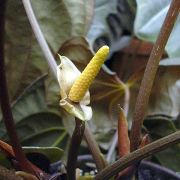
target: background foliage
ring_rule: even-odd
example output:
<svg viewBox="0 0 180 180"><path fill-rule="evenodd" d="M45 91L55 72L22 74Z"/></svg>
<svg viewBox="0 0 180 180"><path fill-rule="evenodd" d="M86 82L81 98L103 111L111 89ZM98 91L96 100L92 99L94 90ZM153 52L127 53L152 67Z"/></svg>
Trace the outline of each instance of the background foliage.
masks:
<svg viewBox="0 0 180 180"><path fill-rule="evenodd" d="M162 0L158 1L154 0L137 0L137 12L136 9L136 2L132 0L115 0L111 1L103 0L99 0L95 2L91 0L76 0L38 1L32 0L32 5L41 28L46 39L55 57L59 54L69 57L82 70L89 61L93 55L93 51L98 49L102 44L108 44L111 50L110 55L106 64L102 69L91 89L92 105L94 112L90 126L101 147L105 152L109 149L112 137L116 129L118 113L117 108L117 104L123 106L124 92L123 86L117 83L114 79L115 74L119 75L120 67L124 60L126 65L126 70L121 78L130 89L131 94L130 107L128 118L130 124L138 91L144 68L140 69L136 66L136 73L130 68L137 63L132 57L128 59L129 55L127 52L125 60L118 56L118 52L131 43L135 36L143 40L154 42L161 26L171 0ZM69 133L72 132L72 117L69 117L59 106L59 88L57 83L53 78L49 70L44 57L32 31L22 4L20 0L15 1L9 0L7 4L6 21L6 42L5 46L6 64L6 70L13 114L19 136L23 145L28 146L44 146L59 147L66 151L68 143ZM161 61L159 69L154 85L150 100L144 127L151 136L153 140L162 137L179 129L179 123L175 121L179 113L180 105L179 93L180 93L179 67L180 47L178 34L180 26L179 18L166 47L167 54L165 59ZM180 148L178 145L155 155L154 159L159 163L180 172ZM6 133L0 113L0 138L7 139ZM147 57L146 59L138 63L144 67L147 61ZM112 68L114 63L117 66L116 71ZM116 54L118 57L118 64L115 58ZM137 55L134 51L133 57Z"/></svg>

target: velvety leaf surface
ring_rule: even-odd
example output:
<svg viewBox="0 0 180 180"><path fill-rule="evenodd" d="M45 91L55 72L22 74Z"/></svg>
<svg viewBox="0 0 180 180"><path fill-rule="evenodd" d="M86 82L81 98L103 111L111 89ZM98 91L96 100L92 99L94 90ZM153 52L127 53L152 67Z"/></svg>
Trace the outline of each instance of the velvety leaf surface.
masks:
<svg viewBox="0 0 180 180"><path fill-rule="evenodd" d="M15 1L11 0L7 2L6 25L6 43L5 45L7 77L9 86L9 91L11 100L15 100L30 83L38 77L44 73L46 73L48 68L46 62L32 31L23 6L21 1ZM41 28L51 48L55 52L57 52L63 42L68 39L75 35L85 35L91 20L93 7L93 1L60 1L62 0L54 1L42 1L44 0L37 1L33 0L31 2Z"/></svg>
<svg viewBox="0 0 180 180"><path fill-rule="evenodd" d="M62 120L60 116L60 108L59 113L55 113L54 109L48 108L45 95L44 77L39 79L27 88L21 96L12 104L12 108L13 116L15 120L17 131L20 138L22 144L28 146L58 146L64 148L66 147L65 139L68 139L67 133L62 123ZM2 123L2 119L0 122L1 126L1 135L0 133L1 138L6 139L7 137L3 122Z"/></svg>
<svg viewBox="0 0 180 180"><path fill-rule="evenodd" d="M30 83L44 72L47 70L47 66L43 57L40 49L36 42L32 32L21 1L16 1L10 0L7 4L6 21L6 25L5 29L6 35L5 47L6 63L6 70L9 90L10 96L12 100L15 100Z"/></svg>
<svg viewBox="0 0 180 180"><path fill-rule="evenodd" d="M33 83L28 87L27 88L16 101L13 102L11 108L12 106L12 111L14 119L16 123L20 122L23 118L25 118L30 115L33 114L46 110L47 106L45 102L45 96L43 88L44 87L43 82L44 77L41 77L41 79L39 79ZM2 117L0 121L1 125L1 138L5 133L4 125L2 119Z"/></svg>
<svg viewBox="0 0 180 180"><path fill-rule="evenodd" d="M134 27L135 34L140 38L147 41L154 42L155 42L156 39L161 27L169 7L169 5L171 1L169 0L158 0L160 1L152 0L145 0L147 1L141 0L136 0L137 4L137 12ZM178 42L180 41L180 35L179 37L180 28L180 16L179 16L172 32L166 46L166 50L169 56L172 57L179 57L180 55L180 46Z"/></svg>
<svg viewBox="0 0 180 180"><path fill-rule="evenodd" d="M92 17L94 13L94 6L95 0L65 0L64 2L68 8L68 12L70 15L72 23L72 36L85 35L86 35L89 29L91 21L92 21Z"/></svg>
<svg viewBox="0 0 180 180"><path fill-rule="evenodd" d="M53 113L47 112L43 112L45 113L38 113L25 118L21 120L21 122L16 125L17 127L17 131L21 140L22 144L28 146L59 146L64 139L65 138L67 138L67 134L65 129L62 124L62 121L60 117ZM63 148L64 143L61 147Z"/></svg>
<svg viewBox="0 0 180 180"><path fill-rule="evenodd" d="M82 35L86 35L88 29L90 24L93 13L94 4L94 0L82 0L84 1L76 0L67 0L49 1L45 1L41 0L39 1L33 0L32 3L35 13L41 26L43 32L48 42L54 51L55 52L56 52L64 41L74 36Z"/></svg>

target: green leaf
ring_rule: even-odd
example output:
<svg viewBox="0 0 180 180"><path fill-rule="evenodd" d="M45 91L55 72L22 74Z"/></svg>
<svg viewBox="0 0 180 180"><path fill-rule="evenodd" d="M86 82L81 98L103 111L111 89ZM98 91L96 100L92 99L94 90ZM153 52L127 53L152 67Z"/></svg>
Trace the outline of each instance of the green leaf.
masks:
<svg viewBox="0 0 180 180"><path fill-rule="evenodd" d="M95 0L75 0L66 0L64 1L68 10L68 12L71 18L72 24L72 36L85 35L86 35L89 29L92 19L94 12L94 4Z"/></svg>
<svg viewBox="0 0 180 180"><path fill-rule="evenodd" d="M6 69L10 96L11 100L15 100L23 91L30 83L38 77L47 72L48 68L45 60L40 48L32 31L23 6L21 1L15 1L11 0L7 2L6 23L6 41L5 45L6 63ZM46 0L48 1L38 0L40 1L31 0L32 4L35 14L46 39L52 50L56 53L60 47L63 42L68 39L75 35L86 35L87 30L91 20L93 7L93 0L83 1L59 1L61 0L54 1Z"/></svg>
<svg viewBox="0 0 180 180"><path fill-rule="evenodd" d="M155 140L161 138L170 134L176 131L177 130L171 118L166 116L159 116L155 115L150 117L147 117L147 118L144 123L144 124L153 140ZM178 172L179 171L180 171L179 163L180 161L180 146L178 145L176 145L161 152L154 155L155 157L161 165L165 166Z"/></svg>
<svg viewBox="0 0 180 180"><path fill-rule="evenodd" d="M152 116L147 116L147 118L145 120L144 124L150 132L150 136L151 134L154 139L155 139L163 137L172 133L176 131L177 130L172 120L173 119L169 117L164 115L154 115Z"/></svg>
<svg viewBox="0 0 180 180"><path fill-rule="evenodd" d="M63 154L63 150L57 147L25 147L24 145L23 149L26 154L31 153L37 153L42 154L47 157L50 161L51 163L56 162L60 160Z"/></svg>
<svg viewBox="0 0 180 180"><path fill-rule="evenodd" d="M30 116L23 119L18 123L16 125L17 131L23 145L30 146L59 146L64 139L65 138L67 138L67 134L65 129L62 124L62 121L60 117L53 113L47 112L41 112L43 113L38 113Z"/></svg>
<svg viewBox="0 0 180 180"><path fill-rule="evenodd" d="M41 112L47 110L47 105L45 99L44 85L43 83L44 77L40 77L42 78L38 79L31 84L31 85L26 88L19 98L15 99L17 100L13 102L11 107L12 109L12 111L15 122L16 123L20 122L23 119L32 114L37 114L35 113ZM0 121L0 127L1 129L0 134L1 138L6 132L1 118Z"/></svg>
<svg viewBox="0 0 180 180"><path fill-rule="evenodd" d="M15 100L23 91L29 84L43 73L47 71L47 66L40 49L32 32L21 1L15 1L11 0L7 2L6 20L6 24L5 28L6 36L5 46L6 70L8 84L9 92L11 100Z"/></svg>
<svg viewBox="0 0 180 180"><path fill-rule="evenodd" d="M48 108L45 95L44 76L30 85L18 99L13 103L12 107L13 117L14 117L18 134L23 145L40 146L58 146L63 148L66 147L65 139L68 139L67 133L62 123L62 120L60 116L60 110L55 112L52 108ZM2 120L0 122L1 131L0 132L0 136L7 139L7 135Z"/></svg>
<svg viewBox="0 0 180 180"><path fill-rule="evenodd" d="M74 36L81 35L86 35L89 24L90 24L93 10L93 1L91 0L82 1L78 0L69 0L61 1L63 0L53 1L48 1L38 0L40 1L33 0L32 2L33 8L37 17L43 32L48 42L51 46L54 52L57 52L62 43L66 40Z"/></svg>
<svg viewBox="0 0 180 180"><path fill-rule="evenodd" d="M156 1L148 0L136 0L137 2L137 11L136 18L134 26L134 30L137 37L146 41L155 42L156 39L161 27L164 20L169 7L169 5L171 1L169 0L160 0ZM167 44L165 49L170 57L179 57L180 55L180 44L178 43L180 40L179 31L180 33L180 17L179 17L176 22L174 27Z"/></svg>

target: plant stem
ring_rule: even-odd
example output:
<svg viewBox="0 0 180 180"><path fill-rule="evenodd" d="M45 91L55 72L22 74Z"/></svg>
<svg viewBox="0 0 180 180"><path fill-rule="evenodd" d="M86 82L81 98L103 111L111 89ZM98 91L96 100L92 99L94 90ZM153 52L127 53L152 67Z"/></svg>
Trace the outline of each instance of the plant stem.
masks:
<svg viewBox="0 0 180 180"><path fill-rule="evenodd" d="M77 160L78 150L80 146L84 133L85 127L85 122L81 120L80 120L77 118L75 118L75 127L71 140L68 153L67 168L67 174L68 180L76 180L76 174L75 176Z"/></svg>
<svg viewBox="0 0 180 180"><path fill-rule="evenodd" d="M111 178L111 177L115 175L129 166L134 164L143 159L154 154L163 150L175 144L180 143L180 131L178 131L176 132L171 134L152 143L147 145L142 148L135 151L121 158L111 165L107 167L103 170L96 176L94 180L107 180Z"/></svg>
<svg viewBox="0 0 180 180"><path fill-rule="evenodd" d="M39 25L35 16L31 5L30 0L22 0L24 7L30 23L35 35L40 46L48 63L50 68L52 70L53 76L54 74L56 81L57 79L57 65L52 53L49 48L47 43L43 35Z"/></svg>
<svg viewBox="0 0 180 180"><path fill-rule="evenodd" d="M126 118L127 117L129 109L129 105L130 95L129 87L123 82L121 81L117 75L114 76L114 77L117 82L124 87L124 103L123 107ZM118 141L118 131L117 129L112 140L112 142L107 154L107 157L106 158L108 162L111 162L112 156L117 145Z"/></svg>
<svg viewBox="0 0 180 180"><path fill-rule="evenodd" d="M15 127L15 125L12 114L10 106L8 91L6 80L5 70L4 59L4 48L5 22L5 14L6 4L6 0L1 0L0 5L0 100L3 117L7 132L9 137L12 144L13 150L14 152L21 169L21 170L25 171L29 173L36 174L27 160L23 151L20 144Z"/></svg>
<svg viewBox="0 0 180 180"><path fill-rule="evenodd" d="M100 150L98 145L89 127L88 123L86 123L84 135L85 140L91 153L93 157L93 159L96 165L98 171L100 171L106 167L107 165L107 164L106 160L105 160L103 155Z"/></svg>
<svg viewBox="0 0 180 180"><path fill-rule="evenodd" d="M141 130L141 129L145 115L147 108L152 87L154 80L158 67L160 59L164 51L165 46L172 30L175 22L179 13L180 7L180 1L178 0L172 0L171 4L159 34L155 44L150 55L145 71L140 88L135 107L134 117L133 119L130 138L131 144L131 151L135 150L138 148L140 140Z"/></svg>

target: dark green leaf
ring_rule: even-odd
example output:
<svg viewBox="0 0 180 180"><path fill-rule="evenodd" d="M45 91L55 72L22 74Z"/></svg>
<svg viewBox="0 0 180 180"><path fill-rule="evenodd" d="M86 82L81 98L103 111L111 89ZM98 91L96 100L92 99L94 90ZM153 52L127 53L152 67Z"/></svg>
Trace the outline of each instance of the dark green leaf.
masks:
<svg viewBox="0 0 180 180"><path fill-rule="evenodd" d="M50 161L51 163L56 162L60 160L63 154L63 150L57 147L23 147L23 151L24 150L26 154L31 153L37 153L45 155Z"/></svg>
<svg viewBox="0 0 180 180"><path fill-rule="evenodd" d="M44 76L30 85L18 99L13 103L12 107L13 117L14 117L18 134L23 145L34 146L58 146L64 148L66 147L66 143L64 141L68 138L67 133L63 126L61 117L59 116L60 112L60 107L59 109L59 113L54 113L54 109L48 108L45 95ZM0 136L4 138L8 138L2 121L0 121L1 127L1 132Z"/></svg>
<svg viewBox="0 0 180 180"><path fill-rule="evenodd" d="M148 129L149 133L153 140L155 140L170 134L176 131L177 130L172 120L173 119L169 120L165 117L161 116L156 116L149 118L147 116L147 118L144 123L145 127ZM178 145L176 145L161 152L154 155L160 164L174 170L179 172L180 170L179 161L180 163L180 146Z"/></svg>
<svg viewBox="0 0 180 180"><path fill-rule="evenodd" d="M11 100L15 100L23 91L30 83L38 77L47 72L48 68L47 64L39 46L35 38L28 20L23 6L21 1L17 1L9 0L7 4L6 23L6 40L5 47L7 76L9 87L9 91ZM41 0L37 1L31 1L36 15L41 28L51 48L55 52L57 52L63 42L68 39L75 35L86 35L92 16L93 4L93 0L83 1L45 1Z"/></svg>

